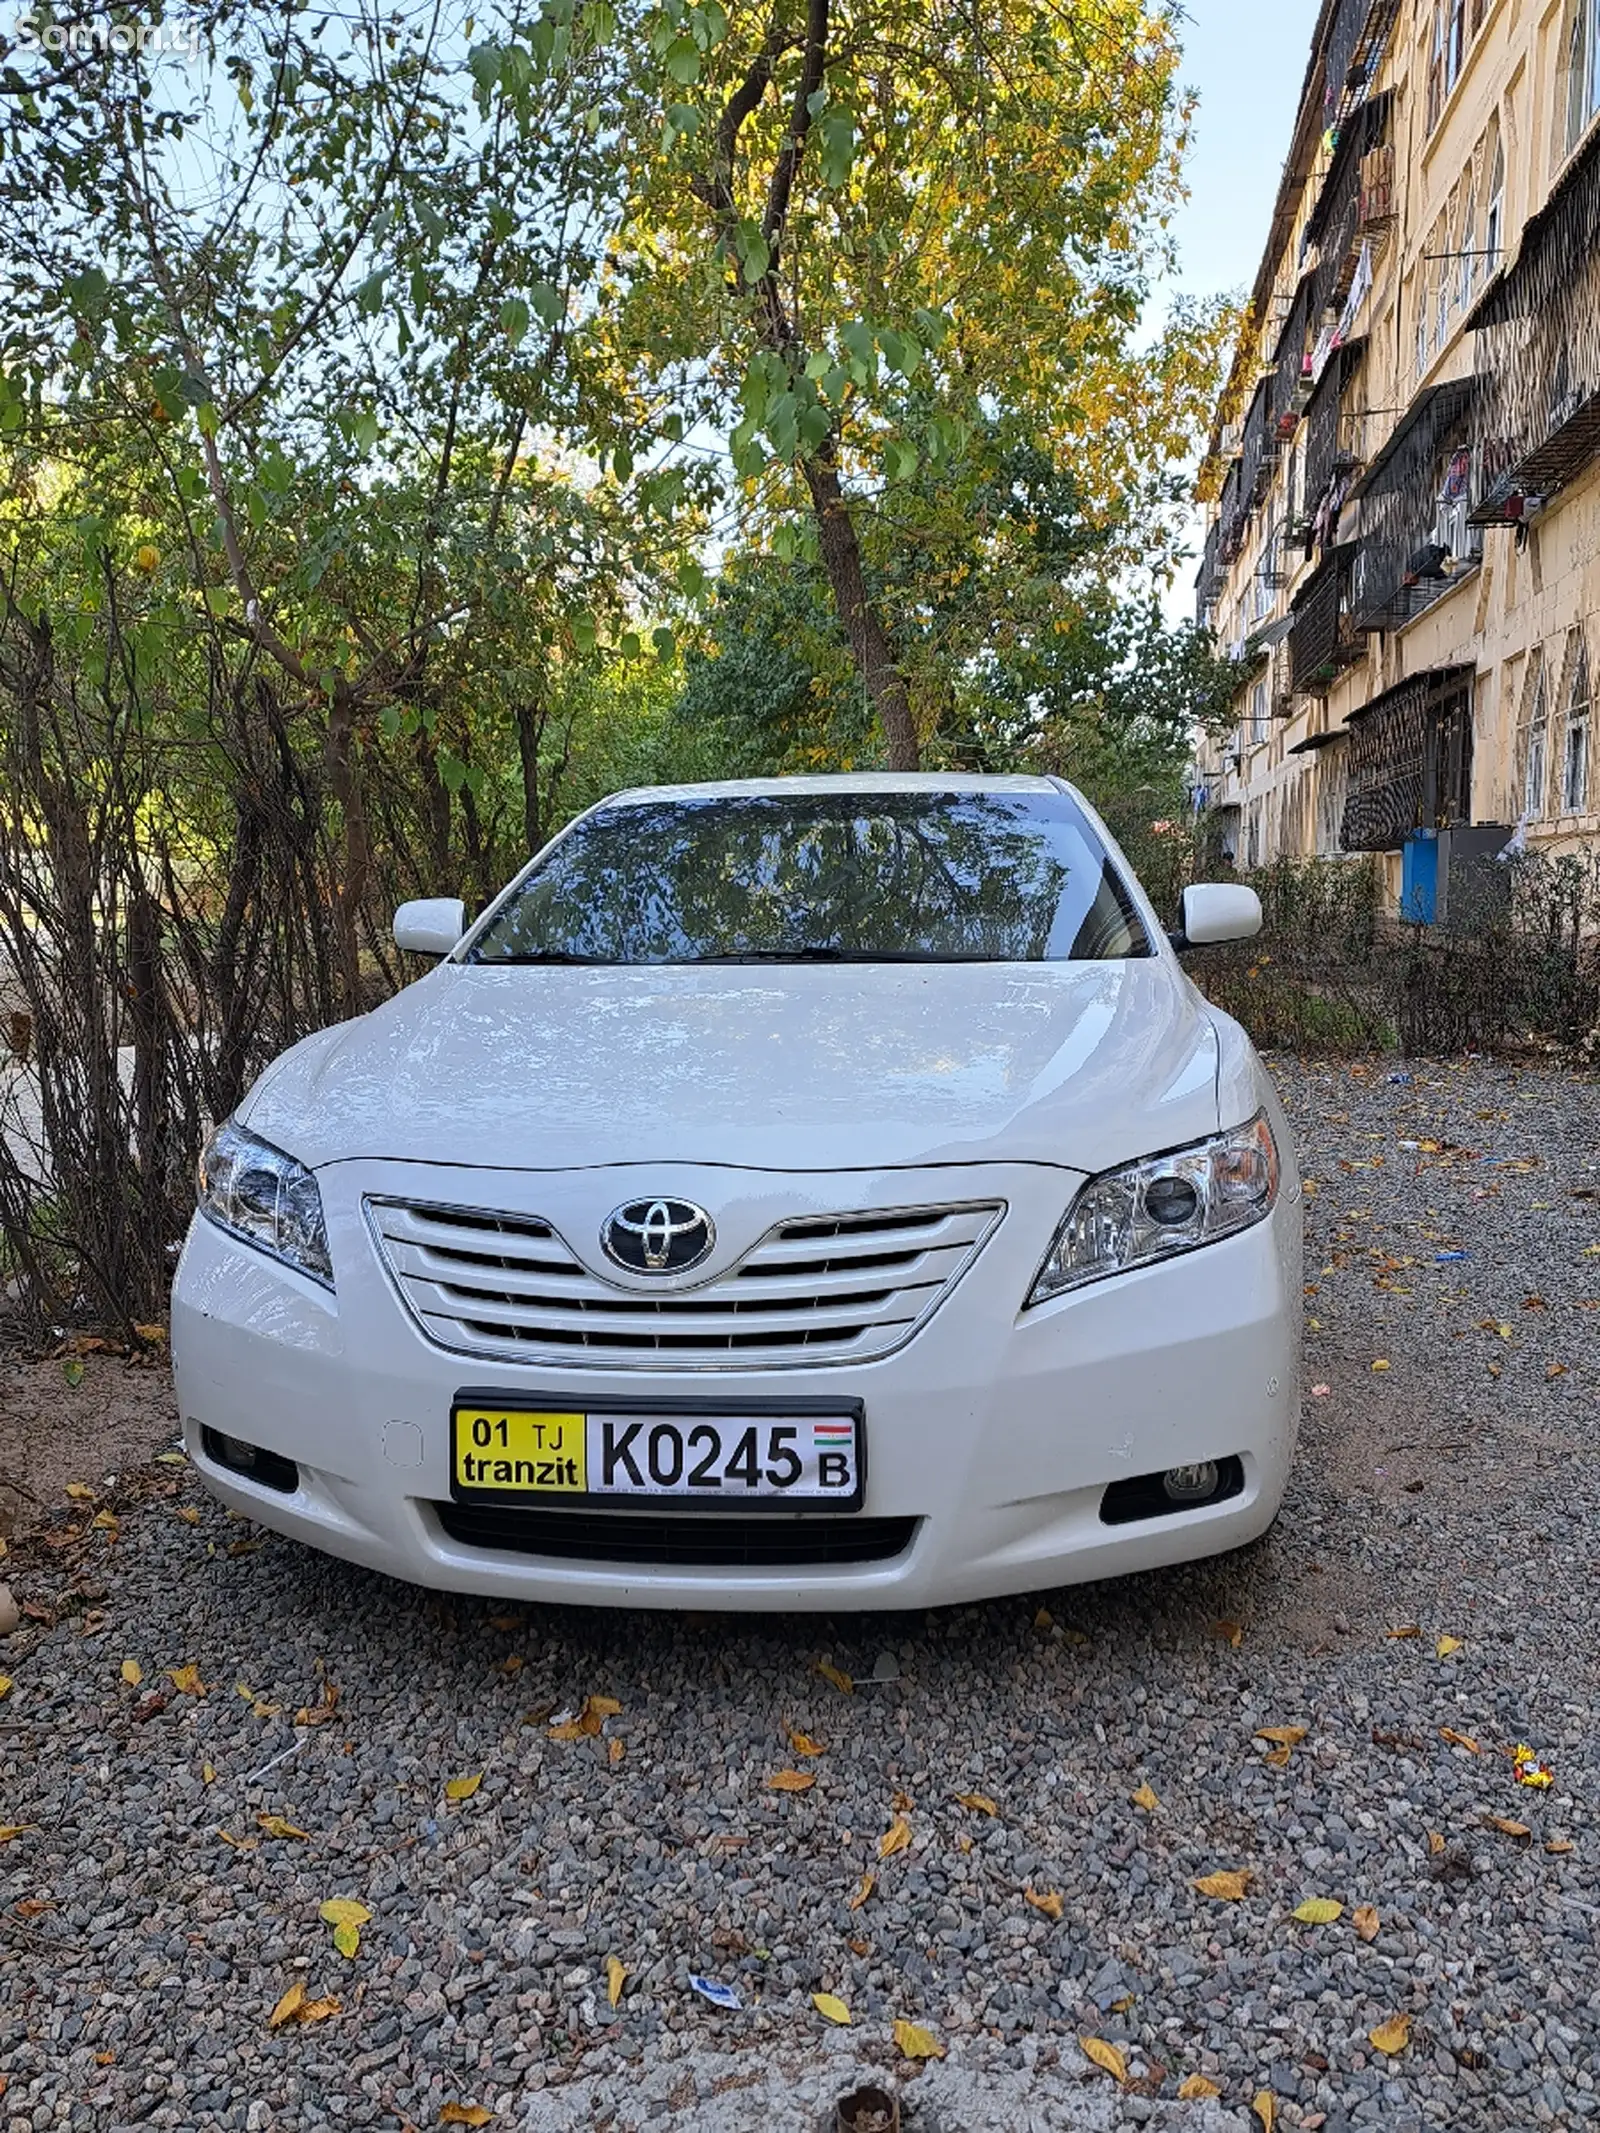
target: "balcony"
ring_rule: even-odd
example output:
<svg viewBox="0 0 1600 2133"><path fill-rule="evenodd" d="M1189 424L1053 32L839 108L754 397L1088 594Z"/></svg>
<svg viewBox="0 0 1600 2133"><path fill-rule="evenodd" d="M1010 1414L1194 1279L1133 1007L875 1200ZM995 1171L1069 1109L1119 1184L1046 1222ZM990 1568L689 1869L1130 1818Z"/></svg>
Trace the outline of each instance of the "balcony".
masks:
<svg viewBox="0 0 1600 2133"><path fill-rule="evenodd" d="M1340 0L1328 33L1325 63L1325 103L1329 125L1340 126L1364 101L1399 11L1399 0Z"/></svg>
<svg viewBox="0 0 1600 2133"><path fill-rule="evenodd" d="M1377 698L1352 717L1348 725L1347 786L1339 843L1346 852L1395 851L1420 826L1444 827L1470 818L1473 669L1459 667L1422 672Z"/></svg>
<svg viewBox="0 0 1600 2133"><path fill-rule="evenodd" d="M1352 573L1351 604L1355 627L1370 634L1401 629L1443 596L1481 559L1481 535L1472 524L1472 510L1482 479L1471 441L1471 420L1477 382L1469 378L1433 388L1419 396L1352 492L1358 503L1358 545Z"/></svg>
<svg viewBox="0 0 1600 2133"><path fill-rule="evenodd" d="M1212 523L1207 535L1196 580L1196 620L1198 628L1205 629L1210 627L1223 580L1221 553L1222 523L1220 517Z"/></svg>
<svg viewBox="0 0 1600 2133"><path fill-rule="evenodd" d="M1600 139L1597 134L1560 182L1546 205L1525 227L1518 257L1512 267L1491 285L1470 321L1476 333L1480 396L1473 432L1484 474L1482 494L1471 516L1475 526L1520 523L1572 482L1600 452Z"/></svg>
<svg viewBox="0 0 1600 2133"><path fill-rule="evenodd" d="M1331 550L1293 602L1293 624L1289 639L1289 681L1293 694L1325 695L1341 672L1366 657L1366 643L1353 624L1350 613L1351 573L1356 551L1348 544Z"/></svg>

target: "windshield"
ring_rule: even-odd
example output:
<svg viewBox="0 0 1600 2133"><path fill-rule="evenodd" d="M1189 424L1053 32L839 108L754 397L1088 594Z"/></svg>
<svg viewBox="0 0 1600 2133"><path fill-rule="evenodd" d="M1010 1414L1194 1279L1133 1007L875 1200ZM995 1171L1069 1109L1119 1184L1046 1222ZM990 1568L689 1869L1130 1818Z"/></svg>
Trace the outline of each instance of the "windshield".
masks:
<svg viewBox="0 0 1600 2133"><path fill-rule="evenodd" d="M469 956L482 963L573 962L631 965L744 961L1079 961L1149 956L1151 946L1129 896L1082 812L1067 794L951 790L867 792L845 789L832 793L671 797L604 808L577 823L499 911Z"/></svg>

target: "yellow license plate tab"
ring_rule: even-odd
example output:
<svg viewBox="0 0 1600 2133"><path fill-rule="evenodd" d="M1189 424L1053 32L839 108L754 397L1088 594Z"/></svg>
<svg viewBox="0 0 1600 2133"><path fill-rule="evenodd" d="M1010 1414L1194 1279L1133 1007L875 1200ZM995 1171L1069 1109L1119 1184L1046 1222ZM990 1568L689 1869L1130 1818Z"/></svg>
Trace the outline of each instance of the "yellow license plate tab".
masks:
<svg viewBox="0 0 1600 2133"><path fill-rule="evenodd" d="M588 1490L586 1416L582 1413L523 1410L496 1406L459 1405L453 1415L453 1479L457 1492L501 1491L533 1496L586 1494Z"/></svg>

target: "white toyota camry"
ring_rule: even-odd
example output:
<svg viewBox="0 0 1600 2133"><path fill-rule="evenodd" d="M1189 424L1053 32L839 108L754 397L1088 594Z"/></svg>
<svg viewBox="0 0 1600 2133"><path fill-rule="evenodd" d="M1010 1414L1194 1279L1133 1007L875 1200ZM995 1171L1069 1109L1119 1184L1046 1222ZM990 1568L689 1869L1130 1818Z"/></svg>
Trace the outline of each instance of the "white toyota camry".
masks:
<svg viewBox="0 0 1600 2133"><path fill-rule="evenodd" d="M1296 1434L1301 1293L1301 1194L1282 1110L1243 1030L1203 1000L1104 827L1071 788L1050 778L922 775L796 778L634 791L603 802L557 836L470 928L453 899L402 906L395 939L436 966L374 1013L307 1037L273 1064L210 1142L172 1304L173 1357L189 1455L222 1500L315 1547L429 1586L552 1601L779 1609L913 1606L1043 1587L1214 1554L1259 1536L1277 1515ZM1248 936L1261 922L1252 892L1223 884L1185 893L1187 943Z"/></svg>

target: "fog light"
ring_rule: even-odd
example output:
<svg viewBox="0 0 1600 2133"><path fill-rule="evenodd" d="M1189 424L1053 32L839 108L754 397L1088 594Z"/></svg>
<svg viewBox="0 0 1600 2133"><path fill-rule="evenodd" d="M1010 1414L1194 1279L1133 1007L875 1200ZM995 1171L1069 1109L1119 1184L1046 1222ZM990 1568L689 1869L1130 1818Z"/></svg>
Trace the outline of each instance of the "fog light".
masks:
<svg viewBox="0 0 1600 2133"><path fill-rule="evenodd" d="M294 1494L299 1486L298 1467L294 1461L274 1452L203 1425L200 1431L201 1451L216 1464L278 1493Z"/></svg>
<svg viewBox="0 0 1600 2133"><path fill-rule="evenodd" d="M1201 1501L1214 1495L1219 1485L1220 1477L1217 1464L1209 1461L1167 1469L1162 1477L1163 1489L1169 1500L1178 1503L1191 1503Z"/></svg>

